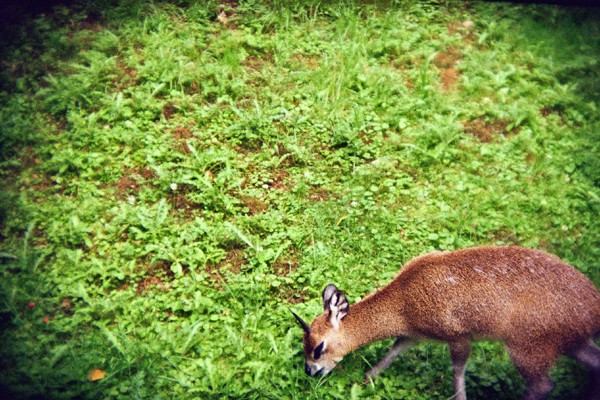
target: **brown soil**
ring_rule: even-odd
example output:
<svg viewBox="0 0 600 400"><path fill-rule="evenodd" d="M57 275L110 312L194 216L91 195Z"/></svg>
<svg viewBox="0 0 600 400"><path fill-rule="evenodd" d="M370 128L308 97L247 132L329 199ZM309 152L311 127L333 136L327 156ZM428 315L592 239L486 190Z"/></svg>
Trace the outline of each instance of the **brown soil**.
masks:
<svg viewBox="0 0 600 400"><path fill-rule="evenodd" d="M517 127L508 132L506 129L510 122L501 120L486 121L482 116L477 119L463 123L465 129L464 133L470 134L478 138L480 142L486 143L490 143L496 140L499 135L507 136L513 134L517 134L521 128Z"/></svg>
<svg viewBox="0 0 600 400"><path fill-rule="evenodd" d="M192 138L193 136L192 132L188 128L180 126L174 129L171 133L174 138L175 138L175 142L174 146L175 150L179 151L185 154L190 154L191 152L185 140ZM163 108L163 113L165 113L165 118L167 114Z"/></svg>
<svg viewBox="0 0 600 400"><path fill-rule="evenodd" d="M460 77L460 72L455 67L456 63L462 59L459 49L450 47L445 52L441 52L437 54L434 60L434 65L436 65L440 71L440 80L444 91L454 88Z"/></svg>

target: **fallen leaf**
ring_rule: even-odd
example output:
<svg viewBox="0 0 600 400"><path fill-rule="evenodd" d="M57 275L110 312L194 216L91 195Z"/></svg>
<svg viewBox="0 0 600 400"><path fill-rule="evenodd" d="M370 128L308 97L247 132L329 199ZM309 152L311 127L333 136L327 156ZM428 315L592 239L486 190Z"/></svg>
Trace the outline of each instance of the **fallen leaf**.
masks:
<svg viewBox="0 0 600 400"><path fill-rule="evenodd" d="M475 24L474 23L473 21L466 21L461 25L466 28L468 28Z"/></svg>
<svg viewBox="0 0 600 400"><path fill-rule="evenodd" d="M91 371L88 377L89 382L90 381L94 381L99 380L105 377L105 372L99 369L94 369L96 370Z"/></svg>
<svg viewBox="0 0 600 400"><path fill-rule="evenodd" d="M223 23L221 24L226 24L228 21L228 19L225 12L223 10L218 16L217 18L219 22Z"/></svg>

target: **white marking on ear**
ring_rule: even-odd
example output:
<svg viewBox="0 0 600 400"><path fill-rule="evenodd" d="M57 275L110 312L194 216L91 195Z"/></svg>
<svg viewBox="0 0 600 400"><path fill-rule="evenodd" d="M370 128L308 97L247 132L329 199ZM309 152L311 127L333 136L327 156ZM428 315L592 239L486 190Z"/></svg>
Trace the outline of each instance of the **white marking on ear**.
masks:
<svg viewBox="0 0 600 400"><path fill-rule="evenodd" d="M325 289L323 293L324 311L329 310L329 317L331 325L335 330L339 329L342 320L347 314L349 310L349 305L345 295L332 284L330 284Z"/></svg>

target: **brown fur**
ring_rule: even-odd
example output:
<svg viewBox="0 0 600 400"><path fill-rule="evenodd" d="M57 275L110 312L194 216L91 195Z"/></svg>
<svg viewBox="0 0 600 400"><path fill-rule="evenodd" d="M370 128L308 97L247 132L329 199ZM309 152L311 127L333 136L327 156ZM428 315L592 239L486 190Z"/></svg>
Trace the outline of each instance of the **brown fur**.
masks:
<svg viewBox="0 0 600 400"><path fill-rule="evenodd" d="M513 362L528 384L526 399L543 399L553 387L547 372L561 354L571 355L592 370L592 378L589 399L600 399L600 352L590 339L600 332L600 294L585 276L555 256L536 250L518 247L485 246L449 252L436 252L418 257L408 262L392 282L354 305L336 317L326 304L325 312L314 320L309 329L305 329L304 342L308 374L327 373L349 352L369 343L388 338L397 337L397 341L386 357L367 374L374 377L390 365L395 357L415 339L432 339L449 343L455 374L456 399L465 400L464 373L469 354L471 340L488 338L503 340ZM315 359L314 349L325 341L323 351L319 358ZM335 292L345 300L344 294L330 284L329 293Z"/></svg>

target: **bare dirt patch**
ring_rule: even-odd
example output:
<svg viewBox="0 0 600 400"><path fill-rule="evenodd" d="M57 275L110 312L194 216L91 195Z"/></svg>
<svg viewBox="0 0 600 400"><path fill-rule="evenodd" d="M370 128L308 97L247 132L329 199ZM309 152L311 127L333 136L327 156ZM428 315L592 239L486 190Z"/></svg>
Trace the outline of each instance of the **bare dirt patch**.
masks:
<svg viewBox="0 0 600 400"><path fill-rule="evenodd" d="M195 202L189 199L185 194L192 190L187 184L182 184L178 186L177 191L175 192L169 197L168 202L176 213L185 218L190 218L203 209L203 205Z"/></svg>
<svg viewBox="0 0 600 400"><path fill-rule="evenodd" d="M136 294L139 296L151 290L167 290L171 288L171 284L169 283L175 276L170 267L170 263L165 260L159 260L148 267L149 276L138 282L137 285ZM149 260L150 256L146 259Z"/></svg>
<svg viewBox="0 0 600 400"><path fill-rule="evenodd" d="M140 191L142 186L141 187L140 183L143 179L141 176L135 173L130 173L132 174L127 174L121 177L117 182L115 186L119 194L125 195L131 193L136 193ZM139 179L134 178L138 175Z"/></svg>
<svg viewBox="0 0 600 400"><path fill-rule="evenodd" d="M184 127L177 127L172 131L172 135L178 140L183 140L188 139L193 137L192 133L188 128Z"/></svg>
<svg viewBox="0 0 600 400"><path fill-rule="evenodd" d="M39 193L44 191L56 185L56 182L49 177L43 174L31 174L32 180L30 188L35 192Z"/></svg>
<svg viewBox="0 0 600 400"><path fill-rule="evenodd" d="M162 113L167 121L171 119L172 117L177 111L173 103L168 103L163 106L163 108Z"/></svg>
<svg viewBox="0 0 600 400"><path fill-rule="evenodd" d="M175 150L185 154L189 155L191 152L187 144L186 140L193 137L191 130L185 127L180 126L174 129L171 133L175 139L174 148Z"/></svg>
<svg viewBox="0 0 600 400"><path fill-rule="evenodd" d="M252 55L246 58L242 63L243 66L247 67L256 71L260 72L268 61L264 58L260 58Z"/></svg>
<svg viewBox="0 0 600 400"><path fill-rule="evenodd" d="M159 290L167 290L172 286L168 283L164 283L161 279L156 276L150 276L141 281L138 285L138 287L136 292L138 296L143 293L147 293L150 289Z"/></svg>
<svg viewBox="0 0 600 400"><path fill-rule="evenodd" d="M455 20L447 25L449 34L453 35L457 33L460 33L463 39L467 43L471 43L477 38L473 32L474 21L464 21L462 22Z"/></svg>
<svg viewBox="0 0 600 400"><path fill-rule="evenodd" d="M434 60L434 64L440 71L440 80L444 91L454 88L460 77L460 72L455 68L456 63L462 59L459 49L450 47L445 52L441 52L437 54Z"/></svg>
<svg viewBox="0 0 600 400"><path fill-rule="evenodd" d="M287 191L291 185L288 172L282 169L276 169L273 174L273 179L272 188L281 191Z"/></svg>
<svg viewBox="0 0 600 400"><path fill-rule="evenodd" d="M218 270L227 270L236 274L241 272L241 268L246 260L243 250L237 248L233 248L227 252L226 258L219 262L216 266Z"/></svg>
<svg viewBox="0 0 600 400"><path fill-rule="evenodd" d="M275 262L272 267L273 272L278 276L286 276L296 271L299 265L299 260L301 256L300 251L294 247L288 248L283 253Z"/></svg>
<svg viewBox="0 0 600 400"><path fill-rule="evenodd" d="M314 202L314 203L328 200L332 195L331 191L327 189L320 187L315 187L310 189L308 198L310 202Z"/></svg>
<svg viewBox="0 0 600 400"><path fill-rule="evenodd" d="M281 293L282 301L283 301L289 304L296 304L305 302L306 300L310 298L308 290L304 289L299 290L293 293L291 292L285 292L285 291Z"/></svg>
<svg viewBox="0 0 600 400"><path fill-rule="evenodd" d="M134 168L125 168L123 174L123 176L115 183L110 186L116 188L118 197L123 200L128 196L136 194L146 185L150 184L152 180L156 178L156 174L152 169L148 168L141 171Z"/></svg>
<svg viewBox="0 0 600 400"><path fill-rule="evenodd" d="M486 143L490 143L496 140L499 135L503 135L506 136L519 133L520 127L513 128L510 132L506 129L510 122L505 120L499 120L487 121L482 117L466 122L462 122L465 128L464 132L478 138L480 142Z"/></svg>
<svg viewBox="0 0 600 400"><path fill-rule="evenodd" d="M289 62L291 68L298 70L306 70L306 69L314 71L320 68L320 58L312 56L296 54L296 55L292 56Z"/></svg>
<svg viewBox="0 0 600 400"><path fill-rule="evenodd" d="M460 77L460 73L457 69L453 68L448 68L441 71L440 76L440 80L442 84L444 90L450 90L456 83Z"/></svg>
<svg viewBox="0 0 600 400"><path fill-rule="evenodd" d="M266 212L268 205L259 199L255 197L249 196L243 196L240 198L244 206L248 208L248 212L252 215L255 215Z"/></svg>
<svg viewBox="0 0 600 400"><path fill-rule="evenodd" d="M117 58L115 63L116 69L119 73L116 77L111 80L113 89L111 89L115 92L121 92L125 89L136 85L140 83L137 70L135 68L128 65L126 63L123 59Z"/></svg>
<svg viewBox="0 0 600 400"><path fill-rule="evenodd" d="M70 316L74 314L73 310L74 306L73 299L69 297L65 297L61 300L61 304L60 311L65 315Z"/></svg>
<svg viewBox="0 0 600 400"><path fill-rule="evenodd" d="M158 177L154 170L148 167L146 167L143 171L139 171L139 173L145 180L149 180L158 178Z"/></svg>
<svg viewBox="0 0 600 400"><path fill-rule="evenodd" d="M204 270L207 274L209 274L214 288L221 291L225 289L226 278L223 277L223 273L229 273L238 274L242 272L242 267L246 261L246 258L242 249L234 248L228 250L226 257L216 264L208 263Z"/></svg>

